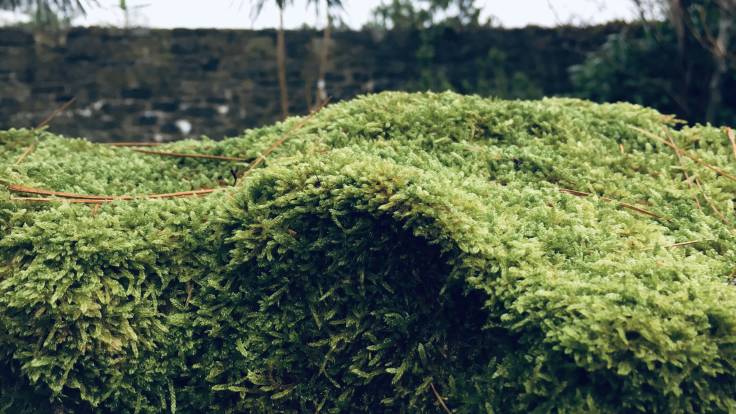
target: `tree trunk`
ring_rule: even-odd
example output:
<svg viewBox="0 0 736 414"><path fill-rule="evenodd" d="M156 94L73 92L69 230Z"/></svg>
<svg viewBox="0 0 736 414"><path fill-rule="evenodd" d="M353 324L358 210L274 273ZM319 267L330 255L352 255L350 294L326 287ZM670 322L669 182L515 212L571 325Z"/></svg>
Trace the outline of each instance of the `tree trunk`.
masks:
<svg viewBox="0 0 736 414"><path fill-rule="evenodd" d="M681 60L685 60L686 44L686 21L685 23L686 15L685 6L681 0L669 0L669 5L668 9L669 19L675 30L677 37L679 54Z"/></svg>
<svg viewBox="0 0 736 414"><path fill-rule="evenodd" d="M712 54L714 61L714 70L710 80L709 89L709 100L706 111L706 122L715 123L722 103L722 83L724 74L728 71L728 62L729 42L734 23L726 10L722 10L720 15L718 36L716 40Z"/></svg>
<svg viewBox="0 0 736 414"><path fill-rule="evenodd" d="M326 11L326 26L324 30L320 54L319 72L317 85L316 108L322 105L327 101L328 97L325 77L329 60L329 49L331 41L332 21L332 17L328 8Z"/></svg>
<svg viewBox="0 0 736 414"><path fill-rule="evenodd" d="M279 16L280 20L279 29L277 33L277 52L278 74L280 93L280 98L282 117L285 118L289 116L289 107L286 72L286 57L285 38L283 18L283 8L279 8Z"/></svg>

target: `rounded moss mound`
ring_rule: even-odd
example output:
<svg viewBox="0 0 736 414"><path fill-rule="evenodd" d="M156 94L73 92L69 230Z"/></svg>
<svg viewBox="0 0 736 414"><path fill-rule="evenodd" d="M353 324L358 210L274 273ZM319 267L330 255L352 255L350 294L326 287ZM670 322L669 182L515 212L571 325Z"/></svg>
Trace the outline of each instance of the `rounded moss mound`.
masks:
<svg viewBox="0 0 736 414"><path fill-rule="evenodd" d="M456 95L385 93L331 106L312 116L252 131L224 141L190 140L160 146L156 151L244 158L250 165L203 158L170 157L58 137L44 131L13 130L0 133L0 257L0 412L339 412L570 413L589 412L724 413L736 411L736 293L734 289L736 161L726 128L679 127L673 119L633 104L599 105L577 100L503 101ZM215 190L154 197L203 189Z"/></svg>

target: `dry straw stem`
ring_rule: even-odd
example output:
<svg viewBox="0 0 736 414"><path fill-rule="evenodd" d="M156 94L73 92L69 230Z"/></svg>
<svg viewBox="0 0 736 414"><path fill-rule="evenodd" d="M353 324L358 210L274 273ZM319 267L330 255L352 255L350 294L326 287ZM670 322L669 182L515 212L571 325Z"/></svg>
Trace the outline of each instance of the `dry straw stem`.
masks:
<svg viewBox="0 0 736 414"><path fill-rule="evenodd" d="M35 127L36 130L41 128L49 124L56 116L70 107L76 100L76 96L75 96L52 112L51 114Z"/></svg>
<svg viewBox="0 0 736 414"><path fill-rule="evenodd" d="M34 142L21 154L15 162L14 165L18 165L35 149L36 143Z"/></svg>
<svg viewBox="0 0 736 414"><path fill-rule="evenodd" d="M700 243L705 241L707 240L693 240L695 241L690 241L678 243L668 246L668 248L675 248L682 247L694 244Z"/></svg>
<svg viewBox="0 0 736 414"><path fill-rule="evenodd" d="M140 149L135 147L145 146L147 144L133 143L128 142L124 143L114 143L109 145L117 147L132 147L131 151L147 154L172 157L183 158L190 158L214 160L235 162L248 163L252 161L252 159L204 154L192 154L160 151ZM276 142L257 158L253 164L246 170L243 176L247 176L252 170L266 160L264 159L287 140L296 130L300 129L318 112L329 102L325 101L306 117L291 129L280 139ZM159 144L151 143L151 146Z"/></svg>
<svg viewBox="0 0 736 414"><path fill-rule="evenodd" d="M698 177L695 175L692 180L695 184L713 212L719 217L724 224L728 224L726 218L707 194ZM673 138L668 135L668 138L670 142L670 147L674 150L683 171L688 182L688 185L692 185L689 176L682 161L683 150L676 145ZM702 210L701 205L696 195L694 197L697 207Z"/></svg>
<svg viewBox="0 0 736 414"><path fill-rule="evenodd" d="M693 184L690 177L685 167L680 153L676 150L676 156L677 154L678 161L686 179L688 185L692 190ZM699 210L702 211L702 207L697 196L694 193L693 197ZM675 144L671 136L667 137L674 146ZM696 181L698 177L694 177Z"/></svg>
<svg viewBox="0 0 736 414"><path fill-rule="evenodd" d="M205 189L172 193L156 194L149 194L137 196L125 195L115 196L79 194L29 187L19 184L10 184L4 183L10 192L48 196L46 197L11 197L12 201L39 202L61 202L95 204L117 201L126 201L152 199L166 199L207 195L218 189ZM265 158L281 145L296 131L300 129L329 102L326 101L291 129L281 138L268 148L244 173L243 177L247 176L252 170L265 160ZM150 154L166 156L209 159L242 162L248 162L248 160L241 158L199 154L186 154L136 149L131 150L133 151ZM125 146L129 143L124 143L116 146Z"/></svg>
<svg viewBox="0 0 736 414"><path fill-rule="evenodd" d="M54 197L50 198L15 197L14 200L21 201L61 201L99 203L118 201L128 201L146 199L166 199L193 196L208 195L218 189L206 189L178 192L173 193L151 194L137 196L123 195L117 196L91 195L61 192L51 190L41 189L15 184L11 184L6 186L10 192L39 195Z"/></svg>
<svg viewBox="0 0 736 414"><path fill-rule="evenodd" d="M432 392L440 405L445 412L449 414L453 414L453 413L449 408L444 401L444 400L438 392L436 388L433 383L430 383L430 387Z"/></svg>
<svg viewBox="0 0 736 414"><path fill-rule="evenodd" d="M722 176L723 176L733 181L736 181L736 176L733 175L727 172L704 161L698 157L680 148L675 144L670 143L654 134L650 132L634 126L628 126L632 129L660 142L678 152L679 151L682 155L707 168Z"/></svg>
<svg viewBox="0 0 736 414"><path fill-rule="evenodd" d="M701 192L704 198L708 203L711 208L719 217L724 224L728 224L726 217L724 215L717 207L710 197L708 197L703 186L698 178L694 177L694 181L697 186Z"/></svg>
<svg viewBox="0 0 736 414"><path fill-rule="evenodd" d="M729 140L731 144L733 153L735 158L736 158L736 135L733 130L734 129L728 128L726 128L726 133Z"/></svg>
<svg viewBox="0 0 736 414"><path fill-rule="evenodd" d="M257 167L265 161L267 157L287 140L293 133L302 128L318 113L329 103L329 98L323 102L313 111L299 122L287 131L280 139L275 142L255 160L243 174L242 177L246 177Z"/></svg>
<svg viewBox="0 0 736 414"><path fill-rule="evenodd" d="M669 139L670 143L650 132L634 126L629 127L664 144L674 150L679 160L681 160L681 156L684 156L720 175L736 182L736 177L719 168L707 163L698 157L689 153L678 146L670 136ZM711 208L719 217L724 224L729 224L724 214L719 210L715 204L707 195L700 181L697 177L694 177L694 181ZM729 135L729 139L733 138Z"/></svg>
<svg viewBox="0 0 736 414"><path fill-rule="evenodd" d="M50 123L58 114L66 110L77 99L74 97L61 106L53 111L51 114L35 127L35 131L39 129ZM36 142L33 142L19 157L16 161L14 165L19 165L26 157L32 153L36 146Z"/></svg>
<svg viewBox="0 0 736 414"><path fill-rule="evenodd" d="M114 143L105 143L104 145L110 146L113 147L151 147L163 145L161 143L151 142L116 142Z"/></svg>
<svg viewBox="0 0 736 414"><path fill-rule="evenodd" d="M599 196L595 195L602 200L615 203L624 208L626 208L640 213L657 219L664 219L664 218L654 213L644 209L631 204L612 199L604 196ZM559 190L560 192L580 197L587 197L594 196L594 194L586 192L575 190L560 188Z"/></svg>
<svg viewBox="0 0 736 414"><path fill-rule="evenodd" d="M136 152L146 154L164 156L182 158L192 158L214 160L225 161L238 162L248 163L250 160L243 158L224 156L204 154L193 154L170 152L148 150L133 148L130 150Z"/></svg>
<svg viewBox="0 0 736 414"><path fill-rule="evenodd" d="M80 199L68 198L61 198L39 197L11 197L10 200L12 201L29 202L38 202L49 203L54 202L80 204L93 204L97 205L105 203L111 201L109 200Z"/></svg>

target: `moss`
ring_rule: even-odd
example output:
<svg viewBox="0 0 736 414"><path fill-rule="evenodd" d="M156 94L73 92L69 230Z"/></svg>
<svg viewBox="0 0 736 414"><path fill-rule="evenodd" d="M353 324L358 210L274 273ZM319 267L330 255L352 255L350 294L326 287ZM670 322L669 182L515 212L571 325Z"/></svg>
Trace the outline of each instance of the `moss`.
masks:
<svg viewBox="0 0 736 414"><path fill-rule="evenodd" d="M598 105L579 100L503 101L456 95L384 93L330 106L308 120L293 119L219 142L191 140L163 146L162 151L192 152L255 159L286 134L288 138L262 165L232 185L233 165L207 160L165 158L58 137L45 131L12 130L0 133L4 182L68 192L107 195L164 193L227 185L207 197L113 202L96 207L65 203L32 203L12 200L9 190L0 190L0 256L0 365L9 367L0 379L0 406L9 412L54 410L118 412L383 412L438 412L436 391L455 412L730 412L736 410L736 293L730 283L736 242L732 233L734 182L702 166L704 161L733 174L733 155L724 131L709 127L675 128L671 120L654 111L628 104ZM702 161L679 160L673 151L642 131L672 140ZM36 147L20 164L14 162L33 141Z"/></svg>

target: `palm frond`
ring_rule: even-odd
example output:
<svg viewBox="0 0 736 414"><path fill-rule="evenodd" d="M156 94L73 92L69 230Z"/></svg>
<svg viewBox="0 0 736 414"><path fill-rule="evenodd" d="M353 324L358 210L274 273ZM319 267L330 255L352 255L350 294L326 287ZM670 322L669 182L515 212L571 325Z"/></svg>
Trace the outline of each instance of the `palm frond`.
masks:
<svg viewBox="0 0 736 414"><path fill-rule="evenodd" d="M79 12L84 13L88 4L96 4L96 0L89 0L85 1L81 0L0 0L0 10L38 10L55 11L64 14L71 14L75 12Z"/></svg>
<svg viewBox="0 0 736 414"><path fill-rule="evenodd" d="M251 8L250 13L252 19L256 19L261 13L264 6L269 0L250 0ZM289 4L293 3L293 0L273 0L278 8L284 10Z"/></svg>

